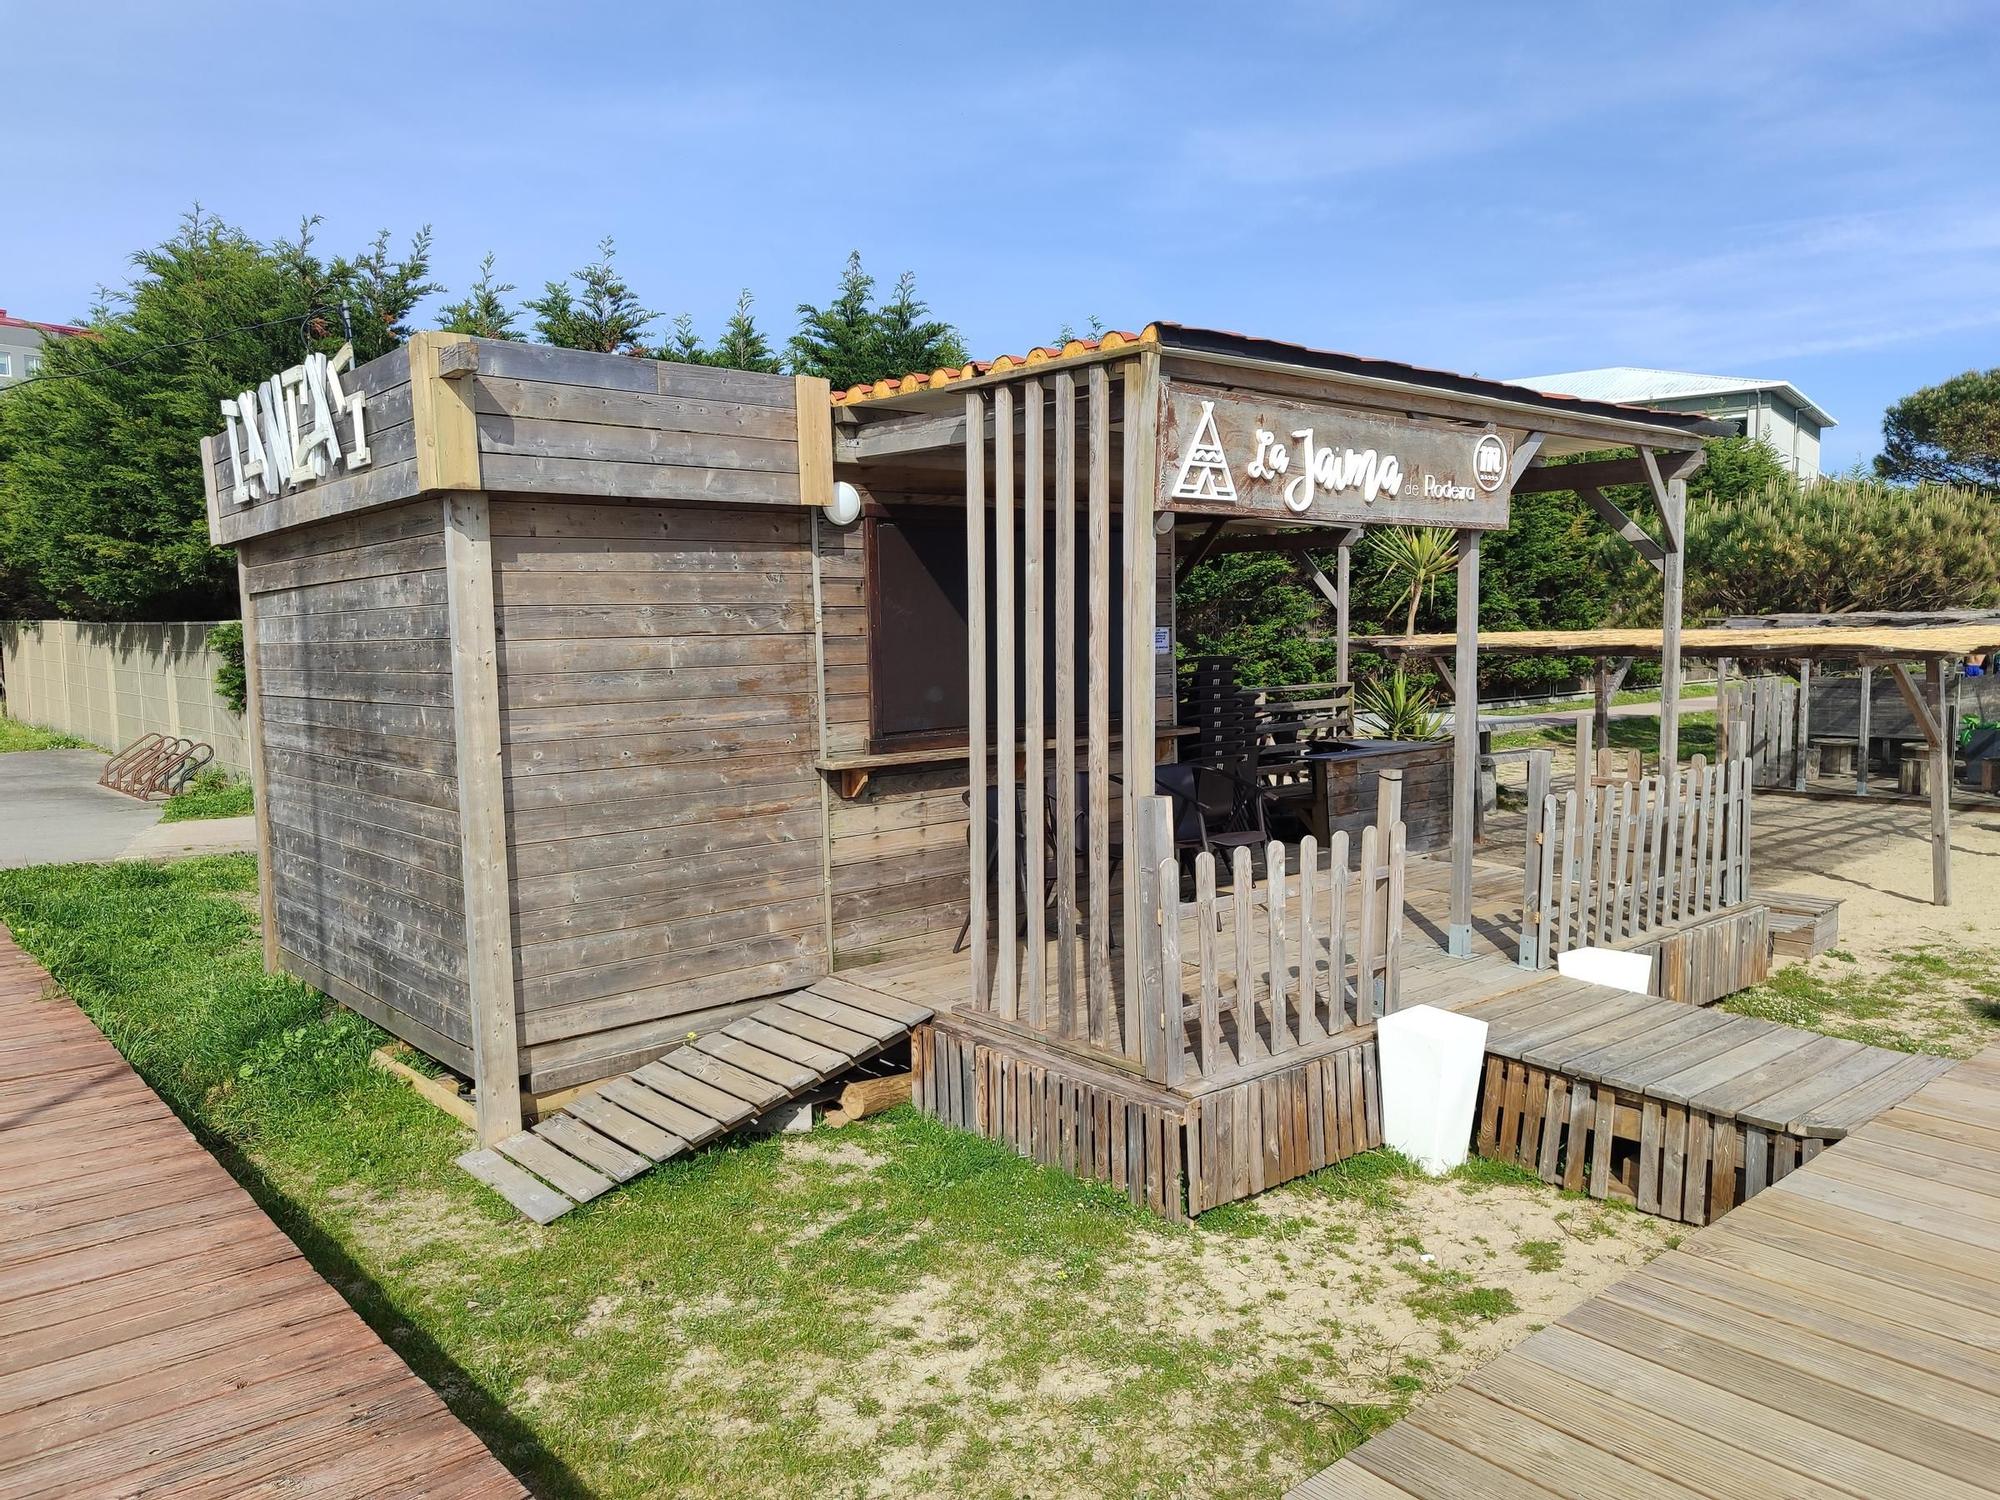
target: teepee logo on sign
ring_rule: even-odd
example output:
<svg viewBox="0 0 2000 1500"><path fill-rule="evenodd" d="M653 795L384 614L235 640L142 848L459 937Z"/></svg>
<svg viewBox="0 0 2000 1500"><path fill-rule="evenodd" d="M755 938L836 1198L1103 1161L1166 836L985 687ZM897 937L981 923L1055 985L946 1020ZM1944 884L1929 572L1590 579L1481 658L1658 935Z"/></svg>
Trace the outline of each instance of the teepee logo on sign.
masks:
<svg viewBox="0 0 2000 1500"><path fill-rule="evenodd" d="M1194 437L1182 461L1171 495L1172 499L1217 502L1236 502L1237 495L1213 413L1214 401L1204 401Z"/></svg>

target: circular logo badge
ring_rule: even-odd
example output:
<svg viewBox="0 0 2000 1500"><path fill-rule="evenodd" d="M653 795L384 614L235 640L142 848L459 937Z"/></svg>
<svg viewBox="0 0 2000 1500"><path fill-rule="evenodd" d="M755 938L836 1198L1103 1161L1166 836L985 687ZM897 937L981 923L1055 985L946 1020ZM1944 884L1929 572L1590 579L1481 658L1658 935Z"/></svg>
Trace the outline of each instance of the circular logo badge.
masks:
<svg viewBox="0 0 2000 1500"><path fill-rule="evenodd" d="M1482 490L1490 493L1496 491L1506 479L1508 464L1508 452L1505 442L1496 434L1486 433L1477 441L1474 452L1474 468L1476 481Z"/></svg>

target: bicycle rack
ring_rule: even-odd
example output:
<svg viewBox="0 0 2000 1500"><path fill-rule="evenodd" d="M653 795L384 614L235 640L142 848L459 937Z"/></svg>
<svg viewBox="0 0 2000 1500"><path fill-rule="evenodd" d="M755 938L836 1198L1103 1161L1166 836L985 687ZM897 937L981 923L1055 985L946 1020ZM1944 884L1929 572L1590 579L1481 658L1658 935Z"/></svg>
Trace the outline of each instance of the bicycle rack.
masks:
<svg viewBox="0 0 2000 1500"><path fill-rule="evenodd" d="M215 753L211 745L180 737L171 737L150 731L112 757L100 777L98 784L141 800L170 795L185 786L198 771L213 761Z"/></svg>

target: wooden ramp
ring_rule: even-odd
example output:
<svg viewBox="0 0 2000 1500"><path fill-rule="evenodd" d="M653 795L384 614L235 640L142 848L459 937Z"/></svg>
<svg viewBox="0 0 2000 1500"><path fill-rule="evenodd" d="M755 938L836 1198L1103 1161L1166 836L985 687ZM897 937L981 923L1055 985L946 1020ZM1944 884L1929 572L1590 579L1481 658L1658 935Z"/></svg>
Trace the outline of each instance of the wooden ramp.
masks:
<svg viewBox="0 0 2000 1500"><path fill-rule="evenodd" d="M1938 1077L1729 1216L1611 1287L1292 1491L1287 1500L1455 1500L1468 1496L1682 1497L1883 1496L1901 1500L2000 1496L2000 1047Z"/></svg>
<svg viewBox="0 0 2000 1500"><path fill-rule="evenodd" d="M1490 1023L1475 1147L1480 1155L1515 1162L1554 1184L1624 1199L1646 1212L1701 1225L1758 1192L1952 1067L1950 1060L1891 1051L1764 1021L1552 977L1511 993L1451 1007Z"/></svg>
<svg viewBox="0 0 2000 1500"><path fill-rule="evenodd" d="M826 1083L908 1037L914 1027L931 1018L933 1009L839 978L825 978L804 990L781 996L755 1011L569 1103L561 1112L488 1148L465 1153L457 1163L538 1223L546 1223L659 1163L683 1155Z"/></svg>
<svg viewBox="0 0 2000 1500"><path fill-rule="evenodd" d="M97 1495L525 1496L527 1492L357 1315L83 1015L0 927L0 1494L19 1497Z"/></svg>

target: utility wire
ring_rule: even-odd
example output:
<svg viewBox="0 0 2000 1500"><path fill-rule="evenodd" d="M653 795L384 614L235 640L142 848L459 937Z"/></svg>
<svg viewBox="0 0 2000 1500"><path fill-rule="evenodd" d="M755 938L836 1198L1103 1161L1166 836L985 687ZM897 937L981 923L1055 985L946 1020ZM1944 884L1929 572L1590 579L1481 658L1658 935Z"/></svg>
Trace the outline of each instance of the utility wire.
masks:
<svg viewBox="0 0 2000 1500"><path fill-rule="evenodd" d="M129 368L157 354L196 347L219 341L231 335L299 322L302 347L309 349L311 344L310 326L313 319L338 312L351 341L351 324L346 302L337 307L316 305L299 314L292 314L214 331L208 334L184 340L154 344L125 359L99 363L92 370L38 375L0 390L0 395L25 388L38 382L86 379L96 374ZM70 335L64 337L84 337L88 335Z"/></svg>

